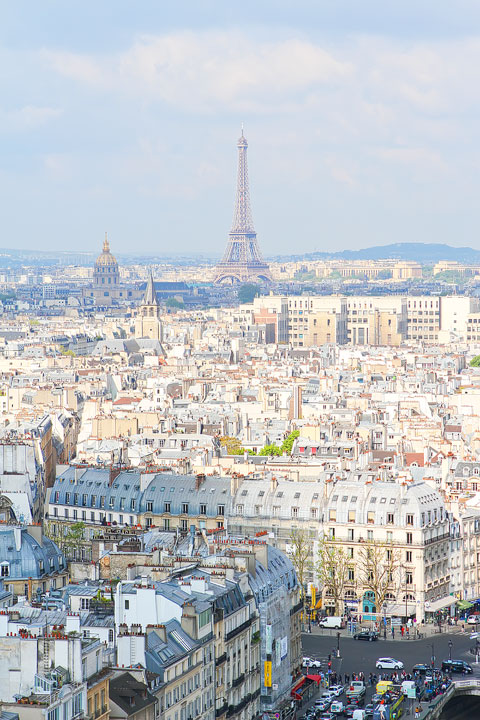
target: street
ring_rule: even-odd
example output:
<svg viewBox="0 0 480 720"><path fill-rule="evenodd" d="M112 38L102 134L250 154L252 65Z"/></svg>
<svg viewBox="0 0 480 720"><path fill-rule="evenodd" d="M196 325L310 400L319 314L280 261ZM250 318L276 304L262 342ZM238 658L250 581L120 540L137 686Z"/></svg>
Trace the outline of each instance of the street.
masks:
<svg viewBox="0 0 480 720"><path fill-rule="evenodd" d="M403 662L405 671L410 672L413 666L418 663L432 664L432 643L435 660L435 667L440 667L442 660L449 658L449 641L452 641L452 658L465 660L471 664L474 669L474 674L480 675L480 663L477 667L474 662L474 656L469 652L469 648L475 645L475 640L470 640L468 634L454 633L443 633L419 640L386 640L380 639L374 642L356 641L349 637L340 637L340 659L336 658L337 637L335 632L325 631L323 635L315 634L302 634L302 643L304 655L314 658L326 658L330 653L332 657L332 670L343 675L363 671L367 678L370 672L379 674L374 665L379 657L392 657Z"/></svg>
<svg viewBox="0 0 480 720"><path fill-rule="evenodd" d="M342 680L346 672L351 677L353 673L364 672L366 679L367 691L365 702L369 703L376 688L367 686L369 673L378 674L382 672L390 674L392 670L378 671L375 665L378 658L390 657L403 662L405 671L409 674L416 663L432 664L432 644L436 667L440 669L442 661L449 658L449 642L452 643L451 658L464 660L471 664L475 675L480 677L480 663L476 665L474 656L468 651L476 642L469 638L469 633L444 633L418 640L398 640L356 641L350 637L340 636L340 658L336 658L337 635L335 631L324 631L320 635L318 629L315 633L302 635L302 644L304 656L322 660L322 670L326 669L328 654L332 659L332 671L342 674ZM345 703L345 694L341 698ZM321 687L319 694L324 691ZM460 679L460 675L453 678Z"/></svg>

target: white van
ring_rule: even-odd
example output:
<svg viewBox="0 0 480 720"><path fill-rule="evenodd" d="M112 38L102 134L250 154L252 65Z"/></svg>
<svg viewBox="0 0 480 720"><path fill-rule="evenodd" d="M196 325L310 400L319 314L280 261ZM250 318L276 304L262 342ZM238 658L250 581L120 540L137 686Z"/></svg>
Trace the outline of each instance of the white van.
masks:
<svg viewBox="0 0 480 720"><path fill-rule="evenodd" d="M353 715L352 720L365 720L366 716L365 710L360 708L358 708L353 711Z"/></svg>
<svg viewBox="0 0 480 720"><path fill-rule="evenodd" d="M332 616L330 617L326 617L322 618L319 622L319 627L325 628L336 629L341 629L343 625L343 621L342 617L336 616Z"/></svg>

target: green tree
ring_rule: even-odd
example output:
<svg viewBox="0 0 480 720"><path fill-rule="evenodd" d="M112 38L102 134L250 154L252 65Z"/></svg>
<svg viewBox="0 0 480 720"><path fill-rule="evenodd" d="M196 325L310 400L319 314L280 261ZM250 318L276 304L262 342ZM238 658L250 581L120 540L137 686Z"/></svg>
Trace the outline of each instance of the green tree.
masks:
<svg viewBox="0 0 480 720"><path fill-rule="evenodd" d="M381 613L387 594L397 595L402 575L400 551L390 544L371 540L360 546L356 556L356 563L358 582L361 587L362 592L369 591L375 596L376 613Z"/></svg>
<svg viewBox="0 0 480 720"><path fill-rule="evenodd" d="M185 306L183 301L179 301L179 300L173 297L171 297L167 299L166 303L166 307L174 309L183 309Z"/></svg>
<svg viewBox="0 0 480 720"><path fill-rule="evenodd" d="M476 355L478 356L473 357L469 364L472 367L480 367L480 355Z"/></svg>
<svg viewBox="0 0 480 720"><path fill-rule="evenodd" d="M47 521L44 525L44 531L45 535L54 541L67 559L71 558L74 554L74 550L78 549L84 539L85 523L81 522L74 523L71 525L66 525L62 523L54 524ZM57 530L54 532L54 526Z"/></svg>
<svg viewBox="0 0 480 720"><path fill-rule="evenodd" d="M282 449L274 444L270 444L263 447L258 454L261 456L281 456L282 454Z"/></svg>
<svg viewBox="0 0 480 720"><path fill-rule="evenodd" d="M282 453L286 453L290 455L292 451L293 444L296 438L298 438L300 434L298 430L293 430L285 439L282 444L281 449Z"/></svg>
<svg viewBox="0 0 480 720"><path fill-rule="evenodd" d="M255 284L248 284L248 283L241 286L238 290L238 299L239 303L243 304L247 303L251 303L256 296L260 294L261 289L259 285Z"/></svg>

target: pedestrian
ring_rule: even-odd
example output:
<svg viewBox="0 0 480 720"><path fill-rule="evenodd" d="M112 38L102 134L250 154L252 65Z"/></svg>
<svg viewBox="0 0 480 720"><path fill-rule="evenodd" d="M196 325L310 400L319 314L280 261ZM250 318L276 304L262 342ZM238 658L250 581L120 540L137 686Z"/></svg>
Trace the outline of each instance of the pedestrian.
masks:
<svg viewBox="0 0 480 720"><path fill-rule="evenodd" d="M401 635L403 638L404 634L404 627L402 624L401 629Z"/></svg>
<svg viewBox="0 0 480 720"><path fill-rule="evenodd" d="M395 639L395 628L392 626L391 630L392 638L393 639Z"/></svg>
<svg viewBox="0 0 480 720"><path fill-rule="evenodd" d="M418 706L416 706L415 709L415 719L418 719L420 716L420 710Z"/></svg>

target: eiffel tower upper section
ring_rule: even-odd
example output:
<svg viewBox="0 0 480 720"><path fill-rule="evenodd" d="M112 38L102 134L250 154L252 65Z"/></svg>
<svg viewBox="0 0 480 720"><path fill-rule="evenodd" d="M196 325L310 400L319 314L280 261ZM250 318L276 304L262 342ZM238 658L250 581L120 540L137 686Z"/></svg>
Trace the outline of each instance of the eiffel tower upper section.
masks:
<svg viewBox="0 0 480 720"><path fill-rule="evenodd" d="M248 178L247 151L248 144L242 129L242 134L238 141L238 163L237 190L233 221L226 250L223 258L217 267L215 283L224 283L233 284L254 281L271 281L271 276L268 264L264 261L259 248L253 222L250 203Z"/></svg>

